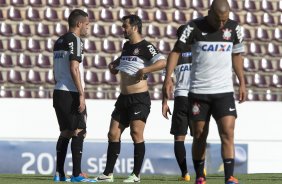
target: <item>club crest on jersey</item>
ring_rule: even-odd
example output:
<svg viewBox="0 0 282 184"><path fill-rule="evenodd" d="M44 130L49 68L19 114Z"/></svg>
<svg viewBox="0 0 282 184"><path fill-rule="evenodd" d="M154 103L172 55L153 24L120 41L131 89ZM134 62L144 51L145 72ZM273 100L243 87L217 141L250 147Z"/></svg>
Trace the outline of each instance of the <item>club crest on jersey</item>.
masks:
<svg viewBox="0 0 282 184"><path fill-rule="evenodd" d="M200 112L200 103L199 105L196 101L193 105L192 110L193 115L198 115Z"/></svg>
<svg viewBox="0 0 282 184"><path fill-rule="evenodd" d="M139 53L139 49L137 48L133 51L133 55L138 55Z"/></svg>
<svg viewBox="0 0 282 184"><path fill-rule="evenodd" d="M222 30L223 32L223 39L226 40L230 40L231 38L231 34L232 30L227 28Z"/></svg>

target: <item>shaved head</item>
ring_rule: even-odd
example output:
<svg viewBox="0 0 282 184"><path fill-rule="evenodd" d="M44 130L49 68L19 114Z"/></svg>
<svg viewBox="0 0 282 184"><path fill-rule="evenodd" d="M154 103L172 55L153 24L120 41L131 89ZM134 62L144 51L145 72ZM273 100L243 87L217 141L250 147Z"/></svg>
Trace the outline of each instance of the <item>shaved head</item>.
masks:
<svg viewBox="0 0 282 184"><path fill-rule="evenodd" d="M219 12L220 13L224 13L228 11L230 11L230 7L228 1L226 0L213 0L212 5L211 3L211 8L215 11Z"/></svg>
<svg viewBox="0 0 282 184"><path fill-rule="evenodd" d="M208 21L209 23L215 30L222 29L227 21L228 21L229 16L230 8L229 4L227 0L213 0L212 4L211 5L210 9L208 13Z"/></svg>

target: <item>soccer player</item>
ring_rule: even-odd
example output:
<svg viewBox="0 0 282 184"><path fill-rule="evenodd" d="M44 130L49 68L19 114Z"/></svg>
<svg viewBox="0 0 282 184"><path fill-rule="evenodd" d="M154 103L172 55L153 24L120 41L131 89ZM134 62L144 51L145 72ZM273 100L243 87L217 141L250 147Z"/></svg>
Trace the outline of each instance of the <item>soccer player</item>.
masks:
<svg viewBox="0 0 282 184"><path fill-rule="evenodd" d="M75 9L70 14L68 18L69 29L68 33L64 34L63 36L59 37L54 46L54 72L55 86L53 96L53 106L55 110L61 132L56 145L57 156L56 167L56 173L54 177L54 182L64 181L68 181L68 179L65 175L64 170L64 164L70 139L71 139L71 147L73 167L73 173L71 179L72 182L95 182L95 180L87 179L85 175L81 171L81 162L83 147L83 143L86 133L86 107L84 94L83 65L83 44L81 37L86 36L89 25L88 14L79 9Z"/></svg>
<svg viewBox="0 0 282 184"><path fill-rule="evenodd" d="M165 58L153 45L142 38L142 20L136 15L129 15L122 18L122 26L125 38L129 40L124 44L121 55L118 59L109 64L110 71L114 74L120 73L120 84L121 92L115 104L115 108L111 115L111 121L108 136L108 144L106 168L102 174L96 178L99 181L114 182L113 173L114 166L120 152L121 142L120 143L121 136L125 128L130 127L130 132L134 145L134 167L131 175L123 182L140 182L140 173L145 153L145 147L143 135L144 130L147 118L150 112L151 102L146 78L148 73L160 70L164 68L166 64Z"/></svg>
<svg viewBox="0 0 282 184"><path fill-rule="evenodd" d="M174 72L176 80L175 84L174 97L174 108L172 117L171 128L170 132L174 137L174 151L177 162L181 171L181 176L178 180L185 181L190 181L190 176L187 168L186 157L186 151L184 143L189 126L190 130L190 134L192 130L190 126L188 112L188 96L190 81L190 74L192 58L191 55L190 47L187 47L186 52L181 53L179 57L178 62L173 63ZM168 119L168 113L171 114L170 109L167 103L168 99L168 95L163 95L162 108L162 113L165 118ZM185 25L181 25L177 31L177 36L180 37L182 32L186 27Z"/></svg>
<svg viewBox="0 0 282 184"><path fill-rule="evenodd" d="M238 78L239 82L239 103L245 102L246 92L243 69L243 63L241 54L244 50L242 42L243 39L241 29L237 22L229 19L230 6L226 0L215 0L213 1L206 17L201 18L190 21L175 44L173 51L169 54L166 78L164 85L165 95L169 95L173 85L171 81L170 76L173 71L170 63L177 62L180 53L184 51L188 44L192 46L192 63L190 79L191 79L188 98L190 103L189 114L192 121L193 140L192 151L193 162L196 174L196 184L206 184L206 179L203 171L205 160L206 141L208 133L209 119L212 115L216 121L222 145L221 153L224 165L225 184L237 184L238 180L234 176L234 134L235 120L237 116L234 97L234 93L232 77L232 66Z"/></svg>

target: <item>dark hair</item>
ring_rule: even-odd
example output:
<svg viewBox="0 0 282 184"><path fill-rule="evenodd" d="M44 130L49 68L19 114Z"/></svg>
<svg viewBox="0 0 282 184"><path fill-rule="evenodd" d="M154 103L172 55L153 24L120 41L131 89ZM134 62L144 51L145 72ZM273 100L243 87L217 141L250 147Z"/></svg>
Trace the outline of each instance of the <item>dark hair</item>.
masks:
<svg viewBox="0 0 282 184"><path fill-rule="evenodd" d="M186 25L182 25L177 29L176 36L179 38L186 27Z"/></svg>
<svg viewBox="0 0 282 184"><path fill-rule="evenodd" d="M68 21L69 27L73 27L72 28L76 26L76 24L80 21L82 17L88 17L88 14L82 10L78 9L74 9L70 14L68 18Z"/></svg>
<svg viewBox="0 0 282 184"><path fill-rule="evenodd" d="M140 34L142 34L142 21L139 16L132 14L130 15L124 16L122 19L122 21L124 21L128 19L129 19L129 22L131 26L137 26L138 28L139 35Z"/></svg>

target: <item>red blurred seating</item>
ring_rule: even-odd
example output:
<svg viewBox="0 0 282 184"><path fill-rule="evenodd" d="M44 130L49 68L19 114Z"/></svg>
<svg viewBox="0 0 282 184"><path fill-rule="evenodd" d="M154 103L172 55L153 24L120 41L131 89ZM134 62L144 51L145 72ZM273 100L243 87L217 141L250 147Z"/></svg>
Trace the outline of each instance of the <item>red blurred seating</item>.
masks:
<svg viewBox="0 0 282 184"><path fill-rule="evenodd" d="M18 71L12 69L8 71L7 74L7 81L14 84L23 84L24 82L22 76L22 74Z"/></svg>
<svg viewBox="0 0 282 184"><path fill-rule="evenodd" d="M229 18L239 23L241 23L240 16L234 12L230 12L229 14Z"/></svg>
<svg viewBox="0 0 282 184"><path fill-rule="evenodd" d="M78 0L64 0L64 6L75 7L79 6Z"/></svg>
<svg viewBox="0 0 282 184"><path fill-rule="evenodd" d="M165 42L164 40L160 40L157 44L157 47L160 52L164 54L167 54L171 52L171 50L169 42Z"/></svg>
<svg viewBox="0 0 282 184"><path fill-rule="evenodd" d="M96 54L93 58L92 62L92 66L99 69L106 69L108 68L107 63L105 57L101 56L98 54Z"/></svg>
<svg viewBox="0 0 282 184"><path fill-rule="evenodd" d="M156 87L154 87L152 93L151 91L150 96L151 100L161 100L162 98L162 93L160 89Z"/></svg>
<svg viewBox="0 0 282 184"><path fill-rule="evenodd" d="M0 0L0 3L2 7L6 7L10 5L10 3L9 3L5 0Z"/></svg>
<svg viewBox="0 0 282 184"><path fill-rule="evenodd" d="M98 25L100 24L95 23L92 28L92 31L91 32L93 36L101 38L101 37L105 37L106 35L105 29L104 29L103 25Z"/></svg>
<svg viewBox="0 0 282 184"><path fill-rule="evenodd" d="M160 23L168 23L169 21L168 20L167 13L163 11L159 10L157 10L154 15L154 20Z"/></svg>
<svg viewBox="0 0 282 184"><path fill-rule="evenodd" d="M120 0L120 5L125 8L134 8L134 4L133 4L132 0Z"/></svg>
<svg viewBox="0 0 282 184"><path fill-rule="evenodd" d="M102 0L100 1L100 5L102 5L102 6L107 8L114 7L115 7L114 0Z"/></svg>
<svg viewBox="0 0 282 184"><path fill-rule="evenodd" d="M39 86L37 90L35 91L34 92L34 98L50 98L50 95L47 89L43 89L45 88L43 86Z"/></svg>
<svg viewBox="0 0 282 184"><path fill-rule="evenodd" d="M179 10L186 9L188 9L189 8L186 3L185 0L174 0L173 3L173 7Z"/></svg>
<svg viewBox="0 0 282 184"><path fill-rule="evenodd" d="M82 5L88 7L89 8L93 8L97 7L97 5L96 0L83 0L82 3Z"/></svg>
<svg viewBox="0 0 282 184"><path fill-rule="evenodd" d="M146 10L139 8L138 7L137 14L142 20L142 22L147 23L152 21L150 20L148 12Z"/></svg>
<svg viewBox="0 0 282 184"><path fill-rule="evenodd" d="M267 89L263 97L263 100L266 101L277 101L277 94L273 92L269 89Z"/></svg>
<svg viewBox="0 0 282 184"><path fill-rule="evenodd" d="M155 4L157 8L158 6L158 8L163 10L164 9L170 9L171 8L168 2L168 0L155 0Z"/></svg>
<svg viewBox="0 0 282 184"><path fill-rule="evenodd" d="M251 34L250 30L242 27L243 37L244 35L244 40L248 41L253 40L253 38Z"/></svg>
<svg viewBox="0 0 282 184"><path fill-rule="evenodd" d="M205 6L203 0L191 0L190 3L190 7L198 10L198 9L202 10L208 8L206 7Z"/></svg>
<svg viewBox="0 0 282 184"><path fill-rule="evenodd" d="M157 80L156 82L154 75L150 73L151 74L147 74L147 83L149 86L156 85L157 84Z"/></svg>
<svg viewBox="0 0 282 184"><path fill-rule="evenodd" d="M122 20L123 17L131 14L130 13L130 12L122 8L121 7L118 11L118 20ZM114 21L113 24L115 24Z"/></svg>
<svg viewBox="0 0 282 184"><path fill-rule="evenodd" d="M14 35L15 34L12 28L12 25L8 23L2 22L1 21L0 28L0 34L4 36L10 37Z"/></svg>
<svg viewBox="0 0 282 184"><path fill-rule="evenodd" d="M241 9L238 4L237 0L230 0L228 1L231 9L232 10L234 11L235 9L236 11L241 10Z"/></svg>
<svg viewBox="0 0 282 184"><path fill-rule="evenodd" d="M165 27L164 36L170 38L174 39L178 37L176 36L177 28L169 24L170 25L168 25Z"/></svg>
<svg viewBox="0 0 282 184"><path fill-rule="evenodd" d="M253 72L258 70L257 69L255 65L254 60L250 59L246 57L245 56L243 63L244 61L243 66L245 71Z"/></svg>
<svg viewBox="0 0 282 184"><path fill-rule="evenodd" d="M258 21L258 17L257 19L256 15L252 14L251 12L247 12L245 16L244 17L244 23L248 24L252 26L258 26L259 25Z"/></svg>
<svg viewBox="0 0 282 184"><path fill-rule="evenodd" d="M264 13L262 16L262 23L267 26L276 26L276 24L274 18L271 14L267 13Z"/></svg>
<svg viewBox="0 0 282 184"><path fill-rule="evenodd" d="M68 6L67 8L64 8L62 12L62 16L65 21L68 21L68 18L70 14L71 10Z"/></svg>
<svg viewBox="0 0 282 184"><path fill-rule="evenodd" d="M55 84L54 79L53 70L51 69L49 70L45 73L45 80L47 84L51 84L54 85Z"/></svg>
<svg viewBox="0 0 282 184"><path fill-rule="evenodd" d="M24 86L20 86L20 89L16 90L15 93L15 98L32 98L32 95L30 90L26 90Z"/></svg>
<svg viewBox="0 0 282 184"><path fill-rule="evenodd" d="M248 46L248 54L251 54L255 56L261 56L265 53L264 52L261 47L262 46L254 42L249 43L247 44Z"/></svg>
<svg viewBox="0 0 282 184"><path fill-rule="evenodd" d="M0 97L3 98L12 98L13 96L12 91L10 89L6 89L5 86L1 86L0 89Z"/></svg>
<svg viewBox="0 0 282 184"><path fill-rule="evenodd" d="M153 8L153 6L150 1L151 0L138 0L140 1L136 1L138 2L137 5L139 7L143 9L144 8L145 9L149 9Z"/></svg>
<svg viewBox="0 0 282 184"><path fill-rule="evenodd" d="M51 36L50 29L49 31L49 26L41 22L37 24L36 27L36 34L41 37L47 37Z"/></svg>
<svg viewBox="0 0 282 184"><path fill-rule="evenodd" d="M105 84L115 85L119 84L119 82L116 75L111 74L109 70L106 70L106 71L102 73L102 78L101 82Z"/></svg>
<svg viewBox="0 0 282 184"><path fill-rule="evenodd" d="M100 19L105 22L114 22L114 17L111 10L103 8L100 12Z"/></svg>
<svg viewBox="0 0 282 184"><path fill-rule="evenodd" d="M152 24L151 23L148 27L147 25L146 35L152 37L153 38L157 37L161 37L161 35L159 27Z"/></svg>
<svg viewBox="0 0 282 184"><path fill-rule="evenodd" d="M30 56L22 53L21 54L17 56L17 66L21 67L22 68L32 68L34 65L32 63Z"/></svg>
<svg viewBox="0 0 282 184"><path fill-rule="evenodd" d="M187 22L187 21L185 13L179 10L175 10L177 11L174 11L172 15L173 21L174 21L180 24L186 24Z"/></svg>
<svg viewBox="0 0 282 184"><path fill-rule="evenodd" d="M50 52L54 51L53 50L54 43L55 41L50 38L49 37L46 41L45 39L44 48L45 46L45 51Z"/></svg>
<svg viewBox="0 0 282 184"><path fill-rule="evenodd" d="M266 58L262 58L259 62L259 69L262 71L267 72L271 72L275 71L275 69L272 64L271 60L267 60Z"/></svg>
<svg viewBox="0 0 282 184"><path fill-rule="evenodd" d="M54 33L56 36L60 36L66 33L67 33L68 29L67 26L61 23L56 23L56 25L52 27L54 27Z"/></svg>
<svg viewBox="0 0 282 184"><path fill-rule="evenodd" d="M15 66L13 63L13 61L11 55L8 55L4 53L1 53L0 58L0 66L4 68L11 68Z"/></svg>
<svg viewBox="0 0 282 184"><path fill-rule="evenodd" d="M23 52L24 49L23 49L21 41L14 38L10 38L8 41L8 49L13 52Z"/></svg>
<svg viewBox="0 0 282 184"><path fill-rule="evenodd" d="M248 89L247 96L247 101L259 101L260 99L258 93L251 89Z"/></svg>
<svg viewBox="0 0 282 184"><path fill-rule="evenodd" d="M274 74L272 76L271 82L271 86L278 88L282 88L282 75Z"/></svg>
<svg viewBox="0 0 282 184"><path fill-rule="evenodd" d="M52 66L49 56L45 55L44 55L40 53L40 54L35 57L35 61L36 65L37 66L41 68L51 68Z"/></svg>
<svg viewBox="0 0 282 184"><path fill-rule="evenodd" d="M14 6L11 6L11 8L9 8L7 14L8 12L8 18L13 21L22 21L23 19L21 13L22 12L18 9L14 8Z"/></svg>
<svg viewBox="0 0 282 184"><path fill-rule="evenodd" d="M58 22L59 20L58 15L56 10L49 7L47 7L44 11L44 16L45 20L53 22Z"/></svg>
<svg viewBox="0 0 282 184"><path fill-rule="evenodd" d="M116 37L123 37L123 31L122 27L114 23L112 24L111 25L109 29L109 32L111 36Z"/></svg>
<svg viewBox="0 0 282 184"><path fill-rule="evenodd" d="M21 36L28 37L32 36L32 34L30 26L31 25L21 22L17 24L17 34Z"/></svg>
<svg viewBox="0 0 282 184"><path fill-rule="evenodd" d="M38 22L42 20L42 18L40 16L39 10L35 8L31 7L29 7L26 11L26 17L28 20Z"/></svg>
<svg viewBox="0 0 282 184"><path fill-rule="evenodd" d="M258 27L256 30L256 38L262 41L270 41L270 38L268 33L267 30L262 28L263 27Z"/></svg>
<svg viewBox="0 0 282 184"><path fill-rule="evenodd" d="M282 56L282 55L279 50L279 46L273 43L273 42L269 42L271 43L268 43L267 48L267 54L271 56L278 57Z"/></svg>
<svg viewBox="0 0 282 184"><path fill-rule="evenodd" d="M101 83L98 77L97 73L89 70L87 70L84 74L84 79L86 84L94 85L98 85L101 84Z"/></svg>
<svg viewBox="0 0 282 184"><path fill-rule="evenodd" d="M15 7L22 7L26 6L25 1L23 0L10 0L10 4Z"/></svg>
<svg viewBox="0 0 282 184"><path fill-rule="evenodd" d="M5 19L5 17L3 15L2 9L0 9L0 21L4 21Z"/></svg>
<svg viewBox="0 0 282 184"><path fill-rule="evenodd" d="M119 52L119 49L117 49L114 42L110 40L106 39L104 39L102 43L102 50L107 53L114 53Z"/></svg>
<svg viewBox="0 0 282 184"><path fill-rule="evenodd" d="M254 76L253 80L253 84L257 87L260 87L265 88L269 86L269 83L268 85L266 77L267 76L263 75L256 73Z"/></svg>
<svg viewBox="0 0 282 184"><path fill-rule="evenodd" d="M274 12L275 11L274 6L272 3L274 3L272 1L268 0L261 0L260 5L260 10L267 12Z"/></svg>
<svg viewBox="0 0 282 184"><path fill-rule="evenodd" d="M34 69L30 69L30 70L26 72L26 80L28 83L35 84L42 84L43 82L41 79L40 73L37 71L32 70Z"/></svg>
<svg viewBox="0 0 282 184"><path fill-rule="evenodd" d="M91 98L96 99L105 99L106 97L105 90L101 87L97 87L97 90L93 92L93 97Z"/></svg>
<svg viewBox="0 0 282 184"><path fill-rule="evenodd" d="M251 0L245 0L243 4L243 9L246 11L257 11L258 10L256 6L255 1Z"/></svg>
<svg viewBox="0 0 282 184"><path fill-rule="evenodd" d="M44 7L45 5L46 4L41 1L43 0L29 0L28 3L30 6L35 7Z"/></svg>
<svg viewBox="0 0 282 184"><path fill-rule="evenodd" d="M192 19L196 19L204 16L203 15L201 12L200 12L196 10L195 10L191 13L190 14L190 18Z"/></svg>
<svg viewBox="0 0 282 184"><path fill-rule="evenodd" d="M4 52L6 49L4 47L2 40L0 38L0 52Z"/></svg>
<svg viewBox="0 0 282 184"><path fill-rule="evenodd" d="M63 4L59 1L61 0L47 0L47 5L53 7L61 7Z"/></svg>
<svg viewBox="0 0 282 184"><path fill-rule="evenodd" d="M26 46L27 50L29 50L31 52L35 52L37 53L42 51L40 44L40 41L38 40L32 39L34 38L29 38L27 42L26 41Z"/></svg>
<svg viewBox="0 0 282 184"><path fill-rule="evenodd" d="M278 28L275 28L275 30L273 30L272 34L272 38L273 38L278 41L281 42L282 40L282 29Z"/></svg>
<svg viewBox="0 0 282 184"><path fill-rule="evenodd" d="M84 46L85 52L90 53L95 53L99 51L97 50L95 42L88 39L85 39L84 42Z"/></svg>

